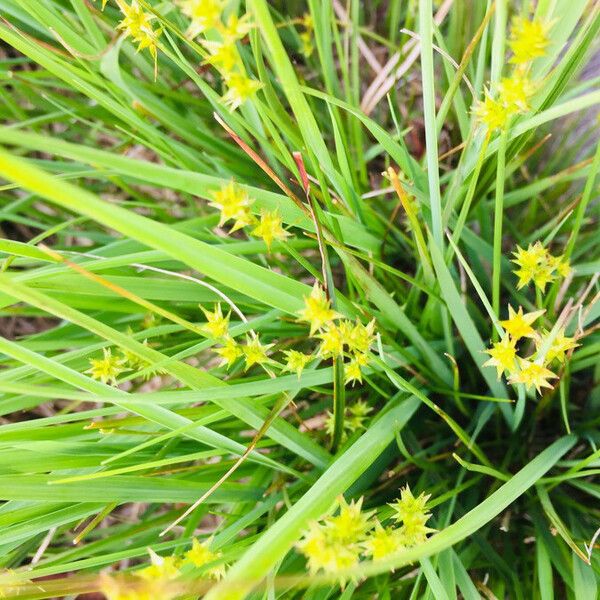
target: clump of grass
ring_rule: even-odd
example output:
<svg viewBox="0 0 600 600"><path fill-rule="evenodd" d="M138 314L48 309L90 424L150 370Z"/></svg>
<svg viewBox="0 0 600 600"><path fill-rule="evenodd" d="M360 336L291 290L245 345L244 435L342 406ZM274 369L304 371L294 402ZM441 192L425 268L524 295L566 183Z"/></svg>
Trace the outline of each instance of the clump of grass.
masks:
<svg viewBox="0 0 600 600"><path fill-rule="evenodd" d="M0 126L1 219L0 464L0 597L55 598L99 591L108 599L376 598L597 598L598 589L598 376L599 336L597 199L600 156L594 112L600 100L596 79L580 78L597 45L600 11L584 0L541 2L327 2L84 0L3 0Z"/></svg>

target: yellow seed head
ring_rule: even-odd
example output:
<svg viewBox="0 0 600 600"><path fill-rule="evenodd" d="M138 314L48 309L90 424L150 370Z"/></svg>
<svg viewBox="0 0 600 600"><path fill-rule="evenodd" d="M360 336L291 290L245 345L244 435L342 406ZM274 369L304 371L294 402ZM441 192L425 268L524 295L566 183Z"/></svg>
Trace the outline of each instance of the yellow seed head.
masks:
<svg viewBox="0 0 600 600"><path fill-rule="evenodd" d="M525 17L513 17L508 44L513 53L510 62L517 64L525 64L537 58L545 55L549 40L548 35L551 25L540 20L530 20Z"/></svg>
<svg viewBox="0 0 600 600"><path fill-rule="evenodd" d="M531 325L545 312L544 310L536 311L524 314L521 306L517 313L509 304L509 319L499 322L509 335L513 342L515 342L524 337L535 338L537 334Z"/></svg>
<svg viewBox="0 0 600 600"><path fill-rule="evenodd" d="M479 122L485 125L490 132L500 129L504 129L506 127L510 114L504 103L497 99L493 98L488 90L485 90L484 100L477 103L474 112Z"/></svg>
<svg viewBox="0 0 600 600"><path fill-rule="evenodd" d="M218 209L221 214L219 226L223 226L228 221L233 220L234 224L231 230L232 232L251 224L253 221L253 217L250 212L250 208L255 200L250 198L247 192L233 181L231 181L226 185L212 194L213 200L208 204Z"/></svg>
<svg viewBox="0 0 600 600"><path fill-rule="evenodd" d="M286 365L284 370L296 373L299 379L301 374L305 367L313 358L312 356L303 353L295 350L288 350L283 352L286 358Z"/></svg>
<svg viewBox="0 0 600 600"><path fill-rule="evenodd" d="M225 4L224 0L181 0L179 4L183 13L189 18L191 22L186 34L190 38L194 38L205 31L221 26L221 17Z"/></svg>
<svg viewBox="0 0 600 600"><path fill-rule="evenodd" d="M500 342L497 342L493 344L492 348L485 351L491 358L482 365L485 367L496 367L498 380L505 371L512 371L515 367L516 353L515 342L509 335L505 335Z"/></svg>
<svg viewBox="0 0 600 600"><path fill-rule="evenodd" d="M261 213L260 222L252 231L252 235L262 238L265 242L269 251L273 240L283 240L290 235L283 227L281 217L278 210L271 211L263 210Z"/></svg>
<svg viewBox="0 0 600 600"><path fill-rule="evenodd" d="M260 365L271 362L267 354L268 350L274 345L270 344L263 345L257 336L248 336L245 345L241 347L245 359L246 367L245 365L246 370L256 364Z"/></svg>
<svg viewBox="0 0 600 600"><path fill-rule="evenodd" d="M195 537L192 542L192 548L185 553L184 563L189 563L198 568L203 567L208 564L219 560L222 556L222 552L214 552L209 548L212 542L212 538L200 543ZM221 564L212 566L204 571L206 575L214 579L219 580L225 576L225 566Z"/></svg>
<svg viewBox="0 0 600 600"><path fill-rule="evenodd" d="M509 378L509 383L524 383L527 389L534 385L538 393L541 393L541 387L552 388L548 380L557 378L557 375L545 367L534 362L525 359L519 358L520 371L514 371Z"/></svg>
<svg viewBox="0 0 600 600"><path fill-rule="evenodd" d="M215 349L215 353L221 357L220 366L227 366L229 369L243 353L242 348L233 337L228 336L224 338L224 346Z"/></svg>
<svg viewBox="0 0 600 600"><path fill-rule="evenodd" d="M125 361L122 357L117 356L113 356L110 348L103 348L103 358L99 359L90 359L91 368L85 372L90 374L92 378L102 381L102 383L116 385L118 376L126 370Z"/></svg>
<svg viewBox="0 0 600 600"><path fill-rule="evenodd" d="M312 336L317 331L321 329L327 324L340 317L338 313L331 308L331 303L324 291L316 282L313 287L310 295L304 298L305 308L298 312L301 321L310 323L310 335Z"/></svg>
<svg viewBox="0 0 600 600"><path fill-rule="evenodd" d="M249 78L246 74L238 72L233 72L225 75L225 83L228 89L222 99L224 103L232 112L254 95L257 91L263 87L262 83L256 80Z"/></svg>
<svg viewBox="0 0 600 600"><path fill-rule="evenodd" d="M228 336L230 313L226 316L223 316L221 305L222 304L216 303L214 311L208 311L203 306L199 305L205 316L207 321L201 328L204 333L210 338L220 338Z"/></svg>

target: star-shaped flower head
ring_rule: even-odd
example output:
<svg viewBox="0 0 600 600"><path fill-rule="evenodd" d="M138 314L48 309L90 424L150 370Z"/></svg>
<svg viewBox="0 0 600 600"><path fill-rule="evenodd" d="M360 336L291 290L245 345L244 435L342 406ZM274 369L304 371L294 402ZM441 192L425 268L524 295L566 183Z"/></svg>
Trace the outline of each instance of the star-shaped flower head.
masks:
<svg viewBox="0 0 600 600"><path fill-rule="evenodd" d="M569 262L561 255L554 257L544 247L539 241L534 244L529 244L528 248L525 250L517 246L516 252L513 252L514 259L511 260L520 268L514 271L518 278L518 289L520 289L532 281L544 293L546 285L556 279L555 273L563 277L569 274L570 270Z"/></svg>
<svg viewBox="0 0 600 600"><path fill-rule="evenodd" d="M401 497L394 503L389 505L394 509L396 514L394 516L395 520L402 523L401 531L403 544L407 546L413 546L424 542L428 533L435 531L425 525L431 516L431 514L425 506L431 495L420 494L416 499L408 485L401 490Z"/></svg>
<svg viewBox="0 0 600 600"><path fill-rule="evenodd" d="M366 533L372 526L370 518L374 511L366 512L361 512L363 500L362 496L356 503L353 499L349 504L342 495L338 498L339 508L338 515L326 517L324 521L328 536L333 540L342 544L353 544L361 541Z"/></svg>
<svg viewBox="0 0 600 600"><path fill-rule="evenodd" d="M519 16L515 16L512 21L508 45L514 54L509 61L516 64L522 64L527 63L539 57L545 56L548 45L550 41L548 36L551 24L538 19L530 20L524 17Z"/></svg>
<svg viewBox="0 0 600 600"><path fill-rule="evenodd" d="M107 600L156 600L156 598L161 598L161 600L172 600L180 595L180 590L172 583L166 582L148 581L138 577L112 576L106 573L100 574L99 587L100 591Z"/></svg>
<svg viewBox="0 0 600 600"><path fill-rule="evenodd" d="M225 317L222 312L221 303L217 303L213 311L209 311L199 304L199 306L208 321L201 327L202 331L209 337L214 339L228 336L230 313Z"/></svg>
<svg viewBox="0 0 600 600"><path fill-rule="evenodd" d="M240 19L236 14L231 14L228 18L226 24L219 27L220 34L225 42L234 42L245 37L253 27L253 23L251 22L249 14L245 14Z"/></svg>
<svg viewBox="0 0 600 600"><path fill-rule="evenodd" d="M352 359L352 360L344 364L344 380L345 384L352 383L353 385L357 381L362 384L362 378L361 365L356 359Z"/></svg>
<svg viewBox="0 0 600 600"><path fill-rule="evenodd" d="M293 350L288 350L283 352L286 358L286 365L284 369L286 371L295 372L299 378L306 365L313 359L312 355L308 355L299 351Z"/></svg>
<svg viewBox="0 0 600 600"><path fill-rule="evenodd" d="M538 393L541 393L541 387L552 388L548 380L557 378L557 375L545 367L534 362L525 359L519 358L520 371L513 373L509 379L509 383L524 383L527 389L534 385Z"/></svg>
<svg viewBox="0 0 600 600"><path fill-rule="evenodd" d="M246 344L242 346L242 350L245 360L246 365L245 370L256 364L261 365L272 361L270 360L267 354L268 350L275 344L270 344L262 345L258 336L247 336L246 340Z"/></svg>
<svg viewBox="0 0 600 600"><path fill-rule="evenodd" d="M549 256L548 261L549 259L550 266L562 277L566 277L570 274L571 270L570 264L568 259L561 254L556 256Z"/></svg>
<svg viewBox="0 0 600 600"><path fill-rule="evenodd" d="M160 29L155 31L152 26L151 21L155 16L145 12L136 0L133 0L130 6L123 0L117 0L117 3L124 17L116 28L123 30L126 36L132 38L134 42L138 44L137 52L148 49L154 61L155 80L157 75L157 41L161 33Z"/></svg>
<svg viewBox="0 0 600 600"><path fill-rule="evenodd" d="M335 323L329 322L325 327L316 337L321 339L322 341L317 353L319 357L326 358L337 358L343 355L344 342L342 333Z"/></svg>
<svg viewBox="0 0 600 600"><path fill-rule="evenodd" d="M187 37L192 39L207 30L219 27L221 24L221 17L225 4L225 0L181 0L179 4L184 15L190 19L191 23L186 33Z"/></svg>
<svg viewBox="0 0 600 600"><path fill-rule="evenodd" d="M364 421L368 418L368 414L373 410L364 400L359 400L348 407L347 412L349 413L345 420L345 426L351 433L358 429L365 429Z"/></svg>
<svg viewBox="0 0 600 600"><path fill-rule="evenodd" d="M509 319L499 322L510 336L513 342L515 342L524 337L535 338L537 334L531 325L546 311L544 310L535 311L524 314L521 306L517 313L509 304Z"/></svg>
<svg viewBox="0 0 600 600"><path fill-rule="evenodd" d="M493 98L488 89L486 89L483 101L477 102L474 112L479 122L485 125L490 132L505 128L509 118L510 113L504 103L499 100Z"/></svg>
<svg viewBox="0 0 600 600"><path fill-rule="evenodd" d="M237 72L230 72L224 77L225 83L228 89L222 99L223 102L232 112L254 95L257 91L263 87L262 83L249 77L245 73Z"/></svg>
<svg viewBox="0 0 600 600"><path fill-rule="evenodd" d="M324 291L316 281L310 295L304 297L305 309L298 311L299 321L304 321L310 323L310 336L314 335L315 332L334 320L342 316L331 308L331 302L327 297Z"/></svg>
<svg viewBox="0 0 600 600"><path fill-rule="evenodd" d="M365 326L358 320L352 327L343 330L344 343L348 346L348 349L351 353L356 354L366 355L369 351L375 340L375 320L373 319Z"/></svg>
<svg viewBox="0 0 600 600"><path fill-rule="evenodd" d="M218 561L222 556L221 552L214 552L209 548L212 542L212 538L208 539L201 543L195 537L192 541L192 548L185 553L184 563L187 562L198 568L204 567L209 564ZM222 564L218 564L204 570L204 575L212 578L218 580L224 577L225 573L225 566Z"/></svg>
<svg viewBox="0 0 600 600"><path fill-rule="evenodd" d="M210 56L204 60L204 64L210 64L214 66L224 74L228 74L232 72L239 61L239 57L234 43L229 41L224 42L211 40L204 40L202 43L205 48L209 51Z"/></svg>
<svg viewBox="0 0 600 600"><path fill-rule="evenodd" d="M381 525L379 521L376 521L374 529L362 544L365 554L375 561L380 560L405 548L402 535L400 530L389 527L385 528Z"/></svg>
<svg viewBox="0 0 600 600"><path fill-rule="evenodd" d="M178 559L174 556L167 556L165 557L157 555L151 548L147 548L151 559L151 564L137 572L136 575L147 581L157 581L175 579L181 574L178 567Z"/></svg>
<svg viewBox="0 0 600 600"><path fill-rule="evenodd" d="M93 379L100 380L102 383L116 385L118 376L126 370L126 362L124 358L112 354L111 348L103 348L103 358L99 359L90 359L91 368L85 372L90 374Z"/></svg>
<svg viewBox="0 0 600 600"><path fill-rule="evenodd" d="M330 574L335 574L340 571L353 568L359 563L360 555L360 546L356 544L343 544L332 539L325 527L317 522L312 522L300 541L297 545L298 550L306 557L309 571L313 575L321 571Z"/></svg>
<svg viewBox="0 0 600 600"><path fill-rule="evenodd" d="M502 79L498 86L498 99L506 108L509 114L514 114L526 112L530 109L529 102L535 91L535 87L529 78L523 73L515 72L509 77Z"/></svg>
<svg viewBox="0 0 600 600"><path fill-rule="evenodd" d="M566 352L579 346L573 337L565 336L565 332L564 328L558 332L545 356L546 365L556 359L560 364L564 363L566 356ZM545 339L549 335L549 331L544 331L542 337L538 340L536 340L536 348L539 353Z"/></svg>
<svg viewBox="0 0 600 600"><path fill-rule="evenodd" d="M251 231L252 235L262 238L265 242L269 251L274 240L283 240L290 235L283 227L281 215L277 209L273 211L262 210L259 224Z"/></svg>
<svg viewBox="0 0 600 600"><path fill-rule="evenodd" d="M223 347L215 348L215 353L221 357L220 366L225 366L229 369L239 357L241 357L243 353L242 348L233 337L227 336L223 342Z"/></svg>
<svg viewBox="0 0 600 600"><path fill-rule="evenodd" d="M484 367L496 367L498 380L500 378L504 371L513 371L515 368L516 353L515 342L510 336L505 335L500 342L493 343L492 348L484 351L492 357L483 364Z"/></svg>
<svg viewBox="0 0 600 600"><path fill-rule="evenodd" d="M213 199L208 205L218 209L221 213L219 226L223 226L228 220L233 220L234 224L231 230L232 232L253 223L253 217L249 210L255 200L250 198L246 190L239 186L232 180L228 184L212 194Z"/></svg>

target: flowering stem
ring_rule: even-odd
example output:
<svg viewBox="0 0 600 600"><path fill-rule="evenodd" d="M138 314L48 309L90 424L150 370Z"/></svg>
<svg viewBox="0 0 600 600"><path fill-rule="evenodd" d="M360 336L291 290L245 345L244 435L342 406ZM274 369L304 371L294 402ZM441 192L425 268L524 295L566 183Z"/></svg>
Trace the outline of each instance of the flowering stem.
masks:
<svg viewBox="0 0 600 600"><path fill-rule="evenodd" d="M345 412L345 392L344 371L343 360L340 357L333 362L334 376L334 397L333 402L334 424L334 428L331 445L332 452L335 452L342 440Z"/></svg>
<svg viewBox="0 0 600 600"><path fill-rule="evenodd" d="M496 183L495 194L493 251L492 282L492 308L498 317L500 313L500 291L501 269L502 234L503 216L504 194L505 164L505 160L507 137L507 132L503 129L499 142L497 161ZM495 329L492 334L495 342L498 338L498 333Z"/></svg>

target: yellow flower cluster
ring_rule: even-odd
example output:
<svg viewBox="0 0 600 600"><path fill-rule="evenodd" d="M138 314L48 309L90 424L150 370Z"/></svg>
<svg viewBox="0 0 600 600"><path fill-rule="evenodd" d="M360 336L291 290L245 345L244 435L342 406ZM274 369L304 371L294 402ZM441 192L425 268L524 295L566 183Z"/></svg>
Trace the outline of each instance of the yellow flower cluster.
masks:
<svg viewBox="0 0 600 600"><path fill-rule="evenodd" d="M352 321L345 319L331 307L331 303L324 291L319 285L315 284L309 296L304 298L305 306L298 313L300 322L307 322L310 326L310 335L319 340L319 346L314 354L309 354L293 349L282 351L285 362L282 366L270 357L269 353L274 344L263 344L257 334L253 332L246 336L245 344L239 343L229 332L230 313L224 316L221 304L217 302L212 311L200 306L207 321L200 329L209 338L219 342L219 346L213 350L220 358L220 366L231 368L238 359L244 358L246 370L255 365L279 365L285 371L296 373L300 377L304 369L315 356L325 359L332 358L343 358L345 383L362 382L362 369L369 363L369 353L375 339L375 323L374 319L365 325L358 320ZM362 423L359 413L350 415L349 423L353 423L352 428L358 428Z"/></svg>
<svg viewBox="0 0 600 600"><path fill-rule="evenodd" d="M508 44L513 54L510 62L515 65L510 76L501 79L498 85L497 94L492 94L489 89L484 89L484 99L476 104L475 114L479 121L487 127L489 132L506 128L511 117L518 114L523 114L530 110L529 102L536 89L536 83L530 79L528 75L532 61L544 54L549 43L548 36L550 25L538 20L531 21L523 17L515 17L512 22Z"/></svg>
<svg viewBox="0 0 600 600"><path fill-rule="evenodd" d="M491 358L482 365L497 368L498 379L506 372L509 382L514 384L521 383L528 389L534 386L539 394L542 388L552 388L549 380L558 378L556 374L547 367L553 362L564 363L567 352L578 346L574 339L565 335L564 329L560 330L552 342L544 357L539 355L549 334L547 330L536 331L532 325L545 311L541 310L524 314L521 306L517 312L509 305L509 318L500 322L506 333L500 341L495 343L486 352ZM527 338L533 339L536 349L534 355L524 358L517 355L517 343L521 340Z"/></svg>
<svg viewBox="0 0 600 600"><path fill-rule="evenodd" d="M375 321L373 320L364 326L358 319L354 322L342 319L340 314L332 309L330 301L321 287L316 283L309 296L305 298L305 308L299 311L300 320L310 324L310 333L322 341L316 355L322 358L331 358L336 359L341 357L350 359L344 364L345 382L348 383L357 381L362 382L362 373L361 368L367 365L369 361L369 352L375 338Z"/></svg>
<svg viewBox="0 0 600 600"><path fill-rule="evenodd" d="M349 435L358 430L366 429L365 422L372 409L364 400L359 400L351 405L346 407L345 411L342 437L342 441L345 441ZM330 435L334 435L335 423L333 413L328 411L325 423L325 431Z"/></svg>
<svg viewBox="0 0 600 600"><path fill-rule="evenodd" d="M338 509L335 516L327 516L318 521L311 522L297 545L298 550L306 557L309 570L312 574L322 571L327 574L340 574L343 583L345 575L339 571L347 571L357 566L362 558L380 560L392 554L424 542L428 534L435 531L425 525L431 516L425 505L430 496L422 494L415 498L407 485L401 492L401 497L391 506L394 510L394 524L384 527L375 516L375 511L365 512L361 511L363 499L347 503L343 496L338 499Z"/></svg>
<svg viewBox="0 0 600 600"><path fill-rule="evenodd" d="M133 0L129 6L124 0L116 0L119 7L124 17L116 28L123 30L127 38L131 37L134 42L138 44L138 52L144 49L148 49L154 61L155 80L157 75L157 45L158 39L162 31L159 29L155 30L150 22L154 19L154 15L145 12L136 0Z"/></svg>
<svg viewBox="0 0 600 600"><path fill-rule="evenodd" d="M299 35L302 52L308 58L314 51L314 45L313 41L314 31L314 25L312 17L309 13L305 13L300 21L303 31Z"/></svg>
<svg viewBox="0 0 600 600"><path fill-rule="evenodd" d="M549 42L549 32L551 27L550 23L539 20L530 20L521 16L515 16L512 21L510 34L508 44L513 54L510 60L511 63L521 65L529 63L534 60L545 55Z"/></svg>
<svg viewBox="0 0 600 600"><path fill-rule="evenodd" d="M519 267L514 272L518 279L517 287L520 289L527 285L532 281L537 288L544 293L547 284L553 282L559 277L565 277L570 273L571 269L568 260L562 255L554 256L550 254L539 241L534 244L529 244L528 248L525 250L517 246L517 250L513 254L514 258L512 261Z"/></svg>
<svg viewBox="0 0 600 600"><path fill-rule="evenodd" d="M126 371L143 371L148 369L144 376L144 379L149 379L155 375L166 372L160 368L149 369L150 363L146 360L131 350L124 348L120 349L121 355L113 355L111 348L104 348L102 358L96 358L90 359L90 368L85 372L90 374L93 379L99 380L103 383L116 386L118 377ZM144 340L143 345L148 346L147 340Z"/></svg>
<svg viewBox="0 0 600 600"><path fill-rule="evenodd" d="M225 566L221 564L211 564L221 560L221 552L213 552L210 548L212 538L201 543L194 538L192 547L183 557L169 556L163 557L148 549L151 561L150 565L133 573L132 578L102 574L100 581L100 591L106 596L107 600L155 600L159 598L163 600L170 600L180 596L185 590L182 582L177 580L181 574L180 569L186 566L190 566L203 569L202 576L218 580L225 576Z"/></svg>
<svg viewBox="0 0 600 600"><path fill-rule="evenodd" d="M226 3L222 0L181 0L179 4L183 13L190 19L190 24L186 33L190 39L195 39L201 34L214 31L220 36L219 40L209 39L200 40L209 55L204 63L215 67L221 74L227 90L222 99L225 105L234 110L256 93L263 86L260 82L249 77L239 54L236 43L247 35L252 26L248 15L244 15L240 18L236 15L230 15L227 21L223 22L223 13Z"/></svg>
<svg viewBox="0 0 600 600"><path fill-rule="evenodd" d="M278 210L269 211L262 209L260 219L256 219L250 210L254 200L250 198L248 192L233 181L212 193L212 200L209 205L219 210L221 214L219 224L220 228L229 221L234 221L230 233L248 226L252 227L251 234L264 240L269 251L273 241L286 239L290 234L283 227L283 222Z"/></svg>
<svg viewBox="0 0 600 600"><path fill-rule="evenodd" d="M229 334L229 327L230 313L223 315L221 304L217 303L212 312L199 305L207 320L201 328L208 338L217 340L223 345L215 349L215 353L221 358L220 366L231 367L239 357L244 357L246 370L256 364L261 365L272 362L267 353L272 348L273 344L262 345L257 334L247 335L245 344L240 344Z"/></svg>

